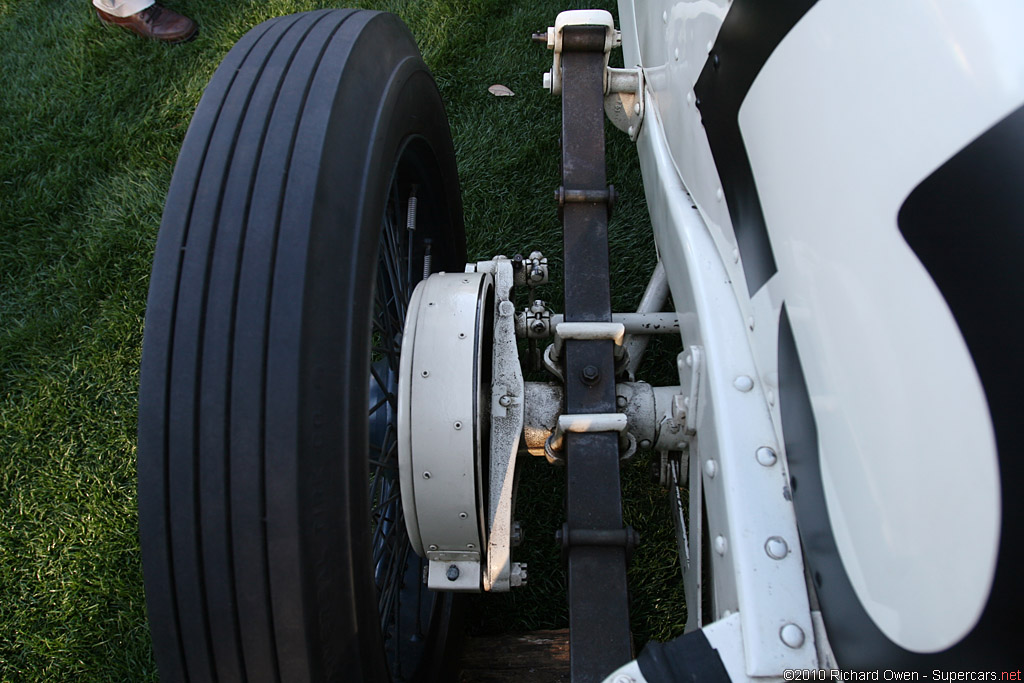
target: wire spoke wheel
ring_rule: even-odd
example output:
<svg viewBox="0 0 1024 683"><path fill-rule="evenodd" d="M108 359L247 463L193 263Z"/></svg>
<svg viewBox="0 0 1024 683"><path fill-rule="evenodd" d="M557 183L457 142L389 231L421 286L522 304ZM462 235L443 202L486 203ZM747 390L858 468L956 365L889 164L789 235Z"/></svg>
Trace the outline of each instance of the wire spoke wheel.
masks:
<svg viewBox="0 0 1024 683"><path fill-rule="evenodd" d="M408 140L393 172L382 221L374 299L369 418L370 422L370 502L373 531L372 542L374 574L381 628L391 674L397 681L417 670L427 649L433 620L446 618L443 614L450 597L437 595L426 589L422 578L427 563L412 551L404 518L399 475L397 413L399 367L404 327L413 288L430 272L432 240L418 237L418 233L430 230L429 225L421 224L421 217L428 218L436 212L430 192L437 191L429 150L421 140Z"/></svg>
<svg viewBox="0 0 1024 683"><path fill-rule="evenodd" d="M164 681L437 680L447 676L458 611L450 595L428 591L422 581L423 561L411 550L404 520L397 466L396 393L402 333L411 291L430 269L460 270L465 259L461 206L448 124L435 86L406 28L392 14L334 9L276 18L253 29L232 49L208 86L187 133L169 192L154 260L144 343L139 406L139 511L147 599L154 650Z"/></svg>

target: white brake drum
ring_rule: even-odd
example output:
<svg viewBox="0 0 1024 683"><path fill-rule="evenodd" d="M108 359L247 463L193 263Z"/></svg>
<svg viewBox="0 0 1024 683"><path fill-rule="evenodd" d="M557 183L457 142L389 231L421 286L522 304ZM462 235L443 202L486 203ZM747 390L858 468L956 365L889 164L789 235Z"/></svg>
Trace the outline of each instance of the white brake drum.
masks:
<svg viewBox="0 0 1024 683"><path fill-rule="evenodd" d="M436 273L417 285L410 300L400 357L397 417L399 466L402 500L409 538L414 551L430 560L429 583L433 589L479 591L481 584L480 566L485 531L483 488L485 440L490 428L485 410L490 390L490 341L492 334L493 279L486 273Z"/></svg>

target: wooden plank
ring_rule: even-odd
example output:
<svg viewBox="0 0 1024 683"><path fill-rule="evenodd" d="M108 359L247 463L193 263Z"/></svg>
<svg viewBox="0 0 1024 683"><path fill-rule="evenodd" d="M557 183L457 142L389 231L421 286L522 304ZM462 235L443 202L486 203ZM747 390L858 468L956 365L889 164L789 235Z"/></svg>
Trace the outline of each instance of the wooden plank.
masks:
<svg viewBox="0 0 1024 683"><path fill-rule="evenodd" d="M569 629L536 631L524 634L505 634L500 636L469 638L465 640L459 683L502 683L528 681L532 683L570 683L569 656Z"/></svg>

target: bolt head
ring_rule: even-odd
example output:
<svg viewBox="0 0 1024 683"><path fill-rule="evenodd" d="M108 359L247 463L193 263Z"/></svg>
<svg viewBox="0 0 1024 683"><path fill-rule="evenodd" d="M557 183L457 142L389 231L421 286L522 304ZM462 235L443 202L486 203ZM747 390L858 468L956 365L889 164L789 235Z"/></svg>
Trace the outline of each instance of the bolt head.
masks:
<svg viewBox="0 0 1024 683"><path fill-rule="evenodd" d="M783 537L777 536L770 536L765 543L765 550L769 557L776 560L782 560L788 555L789 551L788 545Z"/></svg>
<svg viewBox="0 0 1024 683"><path fill-rule="evenodd" d="M704 464L704 471L706 475L710 478L714 478L717 472L717 465L714 459L708 459Z"/></svg>
<svg viewBox="0 0 1024 683"><path fill-rule="evenodd" d="M805 640L805 636L804 632L798 625L791 623L786 623L780 630L780 637L783 643L789 647L795 649L801 648Z"/></svg>
<svg viewBox="0 0 1024 683"><path fill-rule="evenodd" d="M595 365L586 365L581 371L581 379L588 384L596 382L600 377L600 371Z"/></svg>
<svg viewBox="0 0 1024 683"><path fill-rule="evenodd" d="M759 447L757 450L755 455L757 462L763 466L768 467L773 466L777 461L777 456L774 450L769 447Z"/></svg>
<svg viewBox="0 0 1024 683"><path fill-rule="evenodd" d="M450 565L446 572L446 578L450 581L456 581L459 577L460 573L459 568L455 565Z"/></svg>
<svg viewBox="0 0 1024 683"><path fill-rule="evenodd" d="M720 555L724 555L727 550L728 544L727 540L723 535L718 535L714 540L713 544L715 552Z"/></svg>
<svg viewBox="0 0 1024 683"><path fill-rule="evenodd" d="M748 392L752 390L754 386L754 381L750 376L744 375L740 375L734 379L734 387L741 392Z"/></svg>
<svg viewBox="0 0 1024 683"><path fill-rule="evenodd" d="M499 404L504 407L509 407L512 403L512 398L507 395L502 395L499 400Z"/></svg>

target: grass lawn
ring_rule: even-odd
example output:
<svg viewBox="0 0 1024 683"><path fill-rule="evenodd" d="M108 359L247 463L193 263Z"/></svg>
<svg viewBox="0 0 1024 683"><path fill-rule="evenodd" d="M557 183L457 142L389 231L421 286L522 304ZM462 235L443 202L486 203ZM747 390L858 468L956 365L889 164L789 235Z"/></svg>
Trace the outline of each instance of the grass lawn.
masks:
<svg viewBox="0 0 1024 683"><path fill-rule="evenodd" d="M179 146L204 86L225 53L250 28L269 17L341 3L275 0L167 1L200 22L198 39L179 47L152 43L98 23L87 0L0 0L0 69L4 83L0 99L0 681L156 681L147 626L137 534L135 489L136 393L148 277L162 206ZM398 13L410 26L438 82L449 113L460 167L471 258L543 249L560 278L561 235L551 191L558 185L559 102L540 88L541 73L550 67L550 52L528 41L530 32L547 27L562 8L612 4L513 0L419 0L361 4ZM567 626L564 579L552 533L563 522L563 472L533 458L524 464L518 498L527 538L516 557L530 564L530 585L511 594L476 598L471 628L475 634ZM686 616L664 493L649 483L644 459L623 467L626 517L644 539L631 567L633 629L638 644L679 634ZM613 303L617 311L635 306L655 259L635 152L627 137L608 126L609 179L622 195L612 222ZM672 382L674 345L657 340L642 375L651 382ZM509 86L517 95L498 99L486 91L495 82ZM560 311L559 285L542 293Z"/></svg>

